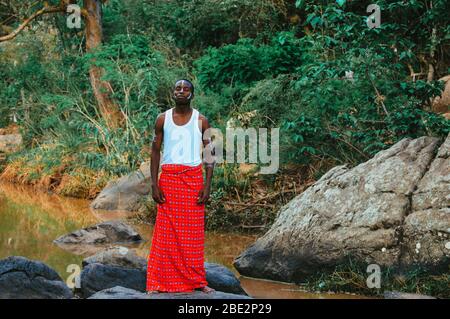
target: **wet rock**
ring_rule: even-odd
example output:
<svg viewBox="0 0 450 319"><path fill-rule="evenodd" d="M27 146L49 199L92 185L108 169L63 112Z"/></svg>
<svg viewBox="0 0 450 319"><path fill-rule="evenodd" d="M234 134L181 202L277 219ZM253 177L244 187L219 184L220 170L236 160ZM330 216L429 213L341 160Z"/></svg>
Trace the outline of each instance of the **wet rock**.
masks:
<svg viewBox="0 0 450 319"><path fill-rule="evenodd" d="M150 162L145 162L141 164L140 169L134 172L120 178L118 180L109 182L96 198L91 203L90 207L94 209L113 210L138 211L142 206L142 202L146 196L150 194L151 189Z"/></svg>
<svg viewBox="0 0 450 319"><path fill-rule="evenodd" d="M54 240L55 243L60 244L95 244L118 243L132 243L141 241L142 237L130 226L120 220L113 220L90 226L62 236Z"/></svg>
<svg viewBox="0 0 450 319"><path fill-rule="evenodd" d="M39 261L30 260L24 257L18 256L12 256L7 258L0 260L0 299L69 299L73 297L73 293L63 281L56 271L45 264Z"/></svg>
<svg viewBox="0 0 450 319"><path fill-rule="evenodd" d="M89 297L88 299L149 299L149 296L144 292L120 286L116 286L111 288L110 288L99 291Z"/></svg>
<svg viewBox="0 0 450 319"><path fill-rule="evenodd" d="M218 291L227 292L237 294L246 294L241 286L240 282L237 278L234 273L227 268L221 265L213 263L207 263L206 261L205 266L206 274L206 278L209 287L213 288Z"/></svg>
<svg viewBox="0 0 450 319"><path fill-rule="evenodd" d="M234 266L241 274L252 277L266 278L290 282L299 282L309 275L318 271L334 268L337 264L347 261L349 256L357 261L367 264L375 263L381 266L390 266L407 268L416 264L447 267L450 254L450 249L445 248L450 231L449 192L448 138L435 157L440 143L437 138L422 137L417 139L405 138L388 149L377 153L374 158L351 169L346 166L339 166L332 169L313 185L282 208L271 229L243 252L234 262ZM421 258L411 258L418 250ZM432 250L430 254L424 253L428 248Z"/></svg>
<svg viewBox="0 0 450 319"><path fill-rule="evenodd" d="M84 267L80 275L81 291L84 298L86 298L99 291L117 286L121 286L140 291L145 292L146 286L146 273L143 269L128 268L97 263L92 263Z"/></svg>
<svg viewBox="0 0 450 319"><path fill-rule="evenodd" d="M104 290L96 293L87 299L253 299L249 297L237 294L227 293L217 291L210 293L205 293L200 291L196 291L192 293L161 293L146 295L148 294L135 290L118 286Z"/></svg>
<svg viewBox="0 0 450 319"><path fill-rule="evenodd" d="M83 256L91 256L96 254L104 250L113 248L113 244L73 244L69 243L67 244L63 243L55 242L59 248L76 255ZM135 244L129 244L132 245L137 245Z"/></svg>
<svg viewBox="0 0 450 319"><path fill-rule="evenodd" d="M406 293L394 291L387 291L383 294L385 299L437 299L434 297L425 295L409 293Z"/></svg>
<svg viewBox="0 0 450 319"><path fill-rule="evenodd" d="M84 267L90 264L97 263L120 267L140 269L146 271L147 263L145 258L140 257L136 254L134 250L125 247L119 246L115 246L106 249L94 255L84 259L82 263L83 267Z"/></svg>

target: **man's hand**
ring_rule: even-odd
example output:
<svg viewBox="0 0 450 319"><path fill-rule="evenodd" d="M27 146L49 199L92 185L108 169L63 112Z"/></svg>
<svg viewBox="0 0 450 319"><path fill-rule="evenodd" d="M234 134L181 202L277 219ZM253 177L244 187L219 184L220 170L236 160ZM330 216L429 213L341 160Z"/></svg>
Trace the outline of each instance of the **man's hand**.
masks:
<svg viewBox="0 0 450 319"><path fill-rule="evenodd" d="M201 204L205 204L209 199L210 195L210 191L209 187L204 187L199 193L198 201L196 202L200 205Z"/></svg>
<svg viewBox="0 0 450 319"><path fill-rule="evenodd" d="M158 186L154 185L153 187L152 185L152 196L153 200L159 204L161 204L165 202L165 198L163 193Z"/></svg>

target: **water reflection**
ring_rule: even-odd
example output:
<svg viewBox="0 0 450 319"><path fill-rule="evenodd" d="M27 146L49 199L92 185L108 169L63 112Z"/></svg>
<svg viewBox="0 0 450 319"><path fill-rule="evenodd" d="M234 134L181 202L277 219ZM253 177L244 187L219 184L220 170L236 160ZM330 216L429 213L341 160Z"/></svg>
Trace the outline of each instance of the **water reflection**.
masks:
<svg viewBox="0 0 450 319"><path fill-rule="evenodd" d="M257 279L241 276L239 279L246 292L253 297L264 299L268 298L281 299L361 299L366 297L354 294L332 293L320 293L308 292L302 287L294 284L284 283L267 280Z"/></svg>

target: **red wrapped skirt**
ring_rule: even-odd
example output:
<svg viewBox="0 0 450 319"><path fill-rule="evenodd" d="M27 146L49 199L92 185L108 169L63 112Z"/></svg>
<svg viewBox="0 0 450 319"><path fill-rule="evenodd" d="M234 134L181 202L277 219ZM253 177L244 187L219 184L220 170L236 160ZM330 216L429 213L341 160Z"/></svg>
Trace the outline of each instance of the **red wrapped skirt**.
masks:
<svg viewBox="0 0 450 319"><path fill-rule="evenodd" d="M159 186L165 197L165 203L157 205L157 216L148 261L146 290L150 291L154 290L170 292L187 292L207 285L204 263L204 212L205 206L197 204L198 196L203 184L202 166L200 165L194 167L176 164L163 164L159 182Z"/></svg>

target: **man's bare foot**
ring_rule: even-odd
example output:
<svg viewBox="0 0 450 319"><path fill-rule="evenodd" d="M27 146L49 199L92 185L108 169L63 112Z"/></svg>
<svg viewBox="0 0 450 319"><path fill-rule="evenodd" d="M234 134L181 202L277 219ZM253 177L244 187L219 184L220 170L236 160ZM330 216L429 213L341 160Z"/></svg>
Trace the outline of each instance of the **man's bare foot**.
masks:
<svg viewBox="0 0 450 319"><path fill-rule="evenodd" d="M210 293L215 292L215 289L211 288L207 286L205 286L201 288L201 291L205 293Z"/></svg>

